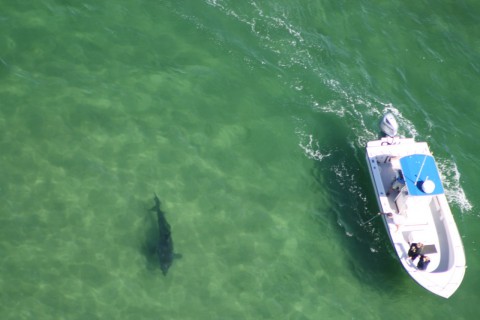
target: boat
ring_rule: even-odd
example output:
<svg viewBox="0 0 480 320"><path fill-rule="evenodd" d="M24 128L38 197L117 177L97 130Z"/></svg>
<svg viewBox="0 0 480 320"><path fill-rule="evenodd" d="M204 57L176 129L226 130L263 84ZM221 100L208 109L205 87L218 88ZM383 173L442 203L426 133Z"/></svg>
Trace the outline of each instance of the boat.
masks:
<svg viewBox="0 0 480 320"><path fill-rule="evenodd" d="M378 140L368 142L366 148L366 158L381 216L392 245L403 267L411 277L421 286L431 292L444 298L449 298L460 287L466 271L466 260L462 240L447 200L439 171L434 158L426 142L417 142L412 138L405 138L398 135L398 124L392 113L386 113L380 121L380 128L383 134ZM418 249L419 256L409 254L412 247ZM428 261L426 267L418 261Z"/></svg>

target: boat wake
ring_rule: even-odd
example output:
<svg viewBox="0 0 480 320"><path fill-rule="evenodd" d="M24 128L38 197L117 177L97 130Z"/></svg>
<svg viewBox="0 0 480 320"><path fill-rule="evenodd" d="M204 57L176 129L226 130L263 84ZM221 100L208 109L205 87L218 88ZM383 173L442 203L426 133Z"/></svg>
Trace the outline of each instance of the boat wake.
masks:
<svg viewBox="0 0 480 320"><path fill-rule="evenodd" d="M320 150L319 141L315 140L312 134L308 134L302 131L297 130L297 134L300 138L299 146L303 149L305 155L310 159L320 161L327 157L331 156L331 153L324 153Z"/></svg>
<svg viewBox="0 0 480 320"><path fill-rule="evenodd" d="M198 28L209 31L221 43L225 42L233 45L245 54L244 60L251 64L266 65L276 70L287 86L303 95L303 102L314 112L332 114L343 119L345 123L352 124L347 135L353 150L363 149L367 142L378 136L378 132L371 129L377 127L376 123L383 113L392 112L401 127L400 136L416 138L419 134L412 122L406 118L402 114L393 104L383 101L364 92L359 92L358 86L340 81L324 67L324 60L330 56L340 52L328 38L319 33L304 32L301 26L296 24L286 11L276 7L254 1L240 5L223 0L205 0L205 4L222 12L228 17L246 26L257 39L260 50L253 51L243 46L239 46L232 38L219 34L215 27L200 19L192 12L185 8L186 12L178 12L181 16L192 21ZM464 213L471 211L473 207L460 185L460 174L456 165L452 159L439 159L439 171L445 176L444 182L448 199ZM303 151L305 156L316 161L322 161L331 156L334 150L327 151L320 147L321 143L315 137L314 130L303 123L295 130L299 140L298 145ZM430 128L434 125L427 123Z"/></svg>
<svg viewBox="0 0 480 320"><path fill-rule="evenodd" d="M446 195L448 201L456 206L460 208L461 212L463 213L472 212L473 206L466 196L464 191L461 187L460 181L461 175L456 164L453 160L447 159L443 159L437 156L437 163L440 172L442 176Z"/></svg>

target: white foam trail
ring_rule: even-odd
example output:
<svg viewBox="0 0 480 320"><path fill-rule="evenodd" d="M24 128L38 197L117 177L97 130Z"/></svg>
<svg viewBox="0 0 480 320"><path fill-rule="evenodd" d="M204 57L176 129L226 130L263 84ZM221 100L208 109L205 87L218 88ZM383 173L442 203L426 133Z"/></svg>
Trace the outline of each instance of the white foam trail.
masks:
<svg viewBox="0 0 480 320"><path fill-rule="evenodd" d="M308 134L304 132L297 131L297 133L300 137L300 139L299 146L304 150L304 154L309 158L315 160L320 161L327 157L331 155L330 153L324 154L322 153L320 149L319 142L315 140L314 139L312 134Z"/></svg>
<svg viewBox="0 0 480 320"><path fill-rule="evenodd" d="M438 167L442 177L442 181L445 189L445 193L449 201L459 207L462 213L469 212L473 209L473 206L467 198L464 191L461 186L460 180L461 176L456 163L452 160L447 159L443 159L436 157Z"/></svg>

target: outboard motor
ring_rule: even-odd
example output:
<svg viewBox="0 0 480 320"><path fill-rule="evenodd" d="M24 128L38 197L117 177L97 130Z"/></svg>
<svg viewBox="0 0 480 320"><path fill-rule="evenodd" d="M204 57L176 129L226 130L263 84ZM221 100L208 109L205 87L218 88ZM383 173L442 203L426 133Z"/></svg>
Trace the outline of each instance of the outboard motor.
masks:
<svg viewBox="0 0 480 320"><path fill-rule="evenodd" d="M398 128L398 124L395 118L392 113L388 112L383 117L380 122L380 128L383 133L388 136L394 138L397 134Z"/></svg>

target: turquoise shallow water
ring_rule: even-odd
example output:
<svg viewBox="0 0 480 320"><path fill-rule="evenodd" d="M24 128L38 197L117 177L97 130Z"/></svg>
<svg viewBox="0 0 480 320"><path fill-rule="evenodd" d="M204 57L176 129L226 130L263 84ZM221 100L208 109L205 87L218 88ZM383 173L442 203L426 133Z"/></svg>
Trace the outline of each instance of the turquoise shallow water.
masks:
<svg viewBox="0 0 480 320"><path fill-rule="evenodd" d="M478 81L480 70L479 5L472 1L439 1L433 8L429 2L394 3L374 2L277 1L273 3L212 0L196 1L48 1L31 4L9 1L0 4L0 238L0 318L5 319L386 319L473 319L478 313L479 254L477 240L480 229L477 173L479 169L477 139L480 129ZM396 261L380 221L362 225L377 210L364 159L364 144L376 136L378 118L386 109L395 113L401 125L401 134L428 141L438 160L451 207L463 239L469 268L461 288L448 301L432 295L411 281ZM171 227L175 248L184 257L175 260L166 278L162 275L154 251L157 233L155 214L149 212L156 191ZM421 298L421 309L411 310Z"/></svg>

